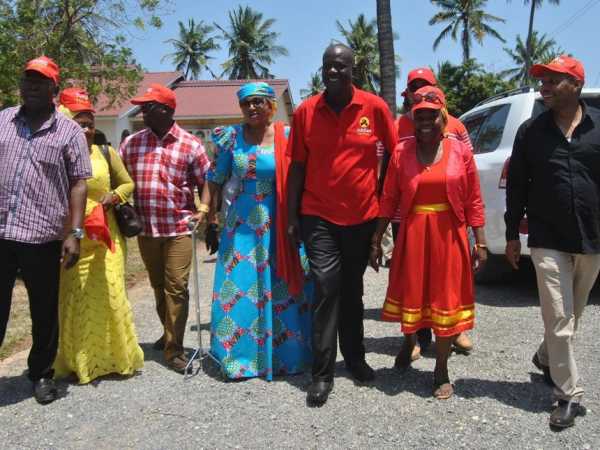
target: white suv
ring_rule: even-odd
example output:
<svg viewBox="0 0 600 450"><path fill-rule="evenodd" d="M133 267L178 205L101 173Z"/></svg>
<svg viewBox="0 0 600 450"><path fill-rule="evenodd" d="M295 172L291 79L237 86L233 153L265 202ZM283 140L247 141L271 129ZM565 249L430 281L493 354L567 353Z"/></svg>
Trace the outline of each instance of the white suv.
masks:
<svg viewBox="0 0 600 450"><path fill-rule="evenodd" d="M485 229L490 258L489 262L484 270L477 275L477 281L488 281L493 279L500 273L508 270L508 263L504 263L503 256L505 245L505 226L504 222L506 170L516 133L520 125L529 118L535 117L545 110L540 94L529 86L502 93L481 102L460 117L469 132L474 149L476 162L478 167L483 198L485 205L486 225ZM589 105L600 109L600 88L583 88L582 99ZM526 244L527 236L527 223L525 218L521 225L521 236L523 254L528 255L529 251Z"/></svg>

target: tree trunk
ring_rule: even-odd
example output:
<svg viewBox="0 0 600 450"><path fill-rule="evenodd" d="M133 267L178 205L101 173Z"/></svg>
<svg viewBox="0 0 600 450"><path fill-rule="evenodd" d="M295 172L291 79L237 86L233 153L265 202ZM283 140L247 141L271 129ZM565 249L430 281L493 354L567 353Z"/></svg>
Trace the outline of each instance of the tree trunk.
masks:
<svg viewBox="0 0 600 450"><path fill-rule="evenodd" d="M526 44L525 67L526 80L529 80L529 70L531 66L531 53L532 49L533 27L534 17L536 5L536 0L531 0L531 8L530 12L528 32ZM525 80L524 84L528 83Z"/></svg>
<svg viewBox="0 0 600 450"><path fill-rule="evenodd" d="M469 23L467 18L465 17L463 20L462 42L463 52L463 64L466 64L470 57L470 48Z"/></svg>
<svg viewBox="0 0 600 450"><path fill-rule="evenodd" d="M376 0L377 12L378 39L381 83L381 88L380 95L387 103L393 116L396 117L396 71L394 45L390 0Z"/></svg>

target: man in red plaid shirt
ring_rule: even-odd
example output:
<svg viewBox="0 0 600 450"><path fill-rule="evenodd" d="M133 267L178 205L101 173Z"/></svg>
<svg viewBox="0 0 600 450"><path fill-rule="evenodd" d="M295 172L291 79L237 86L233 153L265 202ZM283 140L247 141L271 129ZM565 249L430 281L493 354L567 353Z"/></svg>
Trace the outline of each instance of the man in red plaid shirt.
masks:
<svg viewBox="0 0 600 450"><path fill-rule="evenodd" d="M188 313L189 293L187 288L192 254L191 237L187 224L189 217L196 213L194 202L194 187L200 188L204 182L205 173L209 167L209 160L199 139L178 126L173 119L176 106L175 92L161 85L153 83L145 94L130 101L141 106L144 123L147 128L126 138L120 146L121 157L136 185L134 196L135 206L142 219L144 229L138 239L139 248L155 294L157 311L164 328L163 336L153 345L156 350L164 350L167 365L174 370L183 374L188 360L183 352L183 340Z"/></svg>

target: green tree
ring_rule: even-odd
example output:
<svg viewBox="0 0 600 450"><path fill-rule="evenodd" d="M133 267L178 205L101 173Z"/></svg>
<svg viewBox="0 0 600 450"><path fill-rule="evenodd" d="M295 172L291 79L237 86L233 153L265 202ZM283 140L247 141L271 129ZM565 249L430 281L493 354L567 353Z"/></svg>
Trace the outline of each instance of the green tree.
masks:
<svg viewBox="0 0 600 450"><path fill-rule="evenodd" d="M148 26L157 28L162 25L160 18L165 1L157 0L0 0L0 103L3 107L18 103L18 81L25 63L36 56L45 55L54 59L60 65L62 86L70 85L74 80L88 90L93 98L101 93L105 94L111 104L134 94L141 79L141 69L136 63L126 38L121 32L134 24L137 29L142 31Z"/></svg>
<svg viewBox="0 0 600 450"><path fill-rule="evenodd" d="M222 38L228 43L229 51L229 59L222 65L224 75L231 79L241 79L274 78L269 69L269 65L273 64L275 56L288 56L287 48L276 44L279 33L270 30L276 19L263 20L263 14L255 11L248 7L238 6L237 10L229 11L229 31L215 23L215 25L223 34Z"/></svg>
<svg viewBox="0 0 600 450"><path fill-rule="evenodd" d="M454 65L450 62L446 61L438 65L437 75L438 83L444 91L446 96L448 109L452 115L459 116L470 109L482 100L515 87L514 83L503 79L500 75L485 71L481 65L470 59L466 63L459 65Z"/></svg>
<svg viewBox="0 0 600 450"><path fill-rule="evenodd" d="M394 52L394 42L395 38L392 25L392 17L391 13L390 0L377 0L376 3L378 34L379 57L381 80L381 95L387 103L393 116L397 110L396 103L396 79L398 72L396 62L396 56Z"/></svg>
<svg viewBox="0 0 600 450"><path fill-rule="evenodd" d="M300 89L300 95L303 100L314 95L316 95L323 91L324 91L325 87L323 83L320 71L319 71L312 74L306 89Z"/></svg>
<svg viewBox="0 0 600 450"><path fill-rule="evenodd" d="M193 19L189 19L187 29L183 22L178 21L179 31L179 39L169 39L165 42L173 45L175 51L163 57L162 60L169 57L175 65L176 70L183 72L186 79L197 79L203 70L208 71L215 79L216 77L208 65L208 60L213 58L208 53L220 49L220 46L210 34L214 31L214 27L203 22L196 23Z"/></svg>
<svg viewBox="0 0 600 450"><path fill-rule="evenodd" d="M505 19L486 13L484 8L487 4L487 0L430 0L432 4L442 9L429 20L429 25L443 24L447 24L434 41L433 50L437 49L442 40L449 36L456 42L460 31L460 40L463 52L463 63L466 63L471 57L472 39L481 45L484 38L489 35L505 43L504 39L495 29L490 26L490 22L499 22L504 23Z"/></svg>
<svg viewBox="0 0 600 450"><path fill-rule="evenodd" d="M536 9L542 6L544 0L523 0L524 4L530 4L530 11L528 29L526 44L525 63L525 73L528 73L530 67L531 67L533 59L533 44L533 26L535 13ZM559 5L561 0L548 0L551 4ZM508 0L509 2L512 0Z"/></svg>
<svg viewBox="0 0 600 450"><path fill-rule="evenodd" d="M353 83L360 88L374 93L378 92L380 81L379 53L377 35L377 24L375 20L367 21L363 13L357 17L356 22L348 21L348 28L346 28L338 21L336 21L337 28L345 39L348 46L352 49L354 54Z"/></svg>
<svg viewBox="0 0 600 450"><path fill-rule="evenodd" d="M532 64L542 63L546 63L563 53L562 48L558 47L554 39L548 38L546 34L538 37L538 32L534 30L530 44L530 49L528 50L526 44L522 40L520 35L517 35L515 49L505 48L503 49L511 58L517 67L500 72L500 76L509 78L512 81L524 85L530 84L532 80L529 76L529 69L526 62L531 61ZM528 52L531 52L529 59L528 61Z"/></svg>

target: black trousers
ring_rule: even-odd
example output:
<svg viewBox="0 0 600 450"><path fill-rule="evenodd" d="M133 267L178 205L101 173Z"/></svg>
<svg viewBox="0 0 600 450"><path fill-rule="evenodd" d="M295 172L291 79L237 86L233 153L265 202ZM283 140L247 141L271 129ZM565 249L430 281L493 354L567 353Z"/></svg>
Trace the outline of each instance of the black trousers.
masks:
<svg viewBox="0 0 600 450"><path fill-rule="evenodd" d="M375 221L349 226L340 226L315 216L302 216L301 221L302 238L305 244L311 271L315 284L315 293L312 326L313 363L312 374L314 381L329 381L333 380L337 349L337 337L339 333L340 348L345 361L350 364L365 359L363 318L364 312L363 297L363 277L368 261L371 239L375 229Z"/></svg>
<svg viewBox="0 0 600 450"><path fill-rule="evenodd" d="M418 343L422 346L427 346L432 340L432 333L431 329L427 328L423 328L416 331ZM399 233L399 222L391 222L392 229L392 233L394 242L395 242Z"/></svg>
<svg viewBox="0 0 600 450"><path fill-rule="evenodd" d="M28 377L33 381L53 375L52 366L57 352L58 336L58 300L60 265L61 242L57 241L41 244L32 244L0 239L0 346L2 345L5 335L10 312L12 295L17 274L19 271L28 293L32 326L32 346L28 359Z"/></svg>

